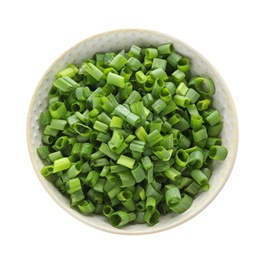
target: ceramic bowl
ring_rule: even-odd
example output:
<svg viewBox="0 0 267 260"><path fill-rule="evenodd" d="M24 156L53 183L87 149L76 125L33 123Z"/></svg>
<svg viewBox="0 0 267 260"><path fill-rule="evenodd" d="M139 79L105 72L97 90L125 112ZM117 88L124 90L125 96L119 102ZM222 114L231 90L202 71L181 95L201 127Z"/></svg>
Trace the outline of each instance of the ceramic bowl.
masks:
<svg viewBox="0 0 267 260"><path fill-rule="evenodd" d="M32 98L28 113L27 130L27 138L28 148L33 167L40 181L47 192L54 200L62 208L77 219L91 226L104 231L122 234L144 234L153 233L169 229L177 226L191 219L198 214L209 205L223 188L231 173L236 158L238 143L238 128L237 117L234 103L229 90L225 82L219 73L210 62L199 53L188 45L180 40L160 32L138 29L121 29L123 30L110 31L98 34L90 37L80 42L65 52L47 69L36 88ZM179 215L171 213L161 217L159 223L151 227L145 224L135 224L126 226L122 228L116 228L112 227L106 218L98 215L85 216L70 208L68 200L60 194L58 190L39 173L43 165L35 150L41 145L41 131L39 127L38 120L40 113L48 108L47 94L55 78L55 74L71 63L80 64L86 59L92 57L94 53L101 52L118 51L123 49L128 50L132 44L143 46L157 45L168 42L172 42L176 50L189 59L192 65L191 68L192 73L209 77L214 81L216 88L216 93L214 97L214 105L220 112L224 125L221 135L223 143L228 149L228 156L226 160L215 164L213 174L210 180L210 190L202 193L195 199L192 206L185 212Z"/></svg>

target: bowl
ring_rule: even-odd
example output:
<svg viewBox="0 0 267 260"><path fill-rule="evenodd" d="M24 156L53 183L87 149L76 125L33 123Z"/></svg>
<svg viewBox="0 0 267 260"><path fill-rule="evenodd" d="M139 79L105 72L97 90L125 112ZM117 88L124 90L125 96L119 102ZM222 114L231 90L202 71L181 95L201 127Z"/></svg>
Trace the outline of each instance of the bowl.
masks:
<svg viewBox="0 0 267 260"><path fill-rule="evenodd" d="M121 30L109 31L92 36L80 42L65 52L47 69L36 88L31 101L28 112L27 127L27 141L29 154L32 162L33 167L43 187L56 203L72 216L88 225L104 231L120 234L148 234L170 229L182 224L196 216L212 202L222 189L227 181L233 168L237 152L238 144L238 125L237 116L234 103L229 90L225 82L219 73L210 62L190 46L178 39L160 32L141 29L123 29ZM228 150L228 155L225 161L215 163L213 172L210 182L210 188L207 192L203 192L197 196L192 205L187 211L182 214L170 213L160 217L160 221L156 225L151 227L145 224L136 224L130 225L120 228L116 228L111 225L105 217L97 215L85 216L69 207L69 200L62 196L55 186L46 180L40 173L43 164L37 155L36 150L41 144L41 129L39 128L38 119L41 112L47 109L48 105L47 95L55 78L55 74L71 63L80 64L86 59L92 57L94 53L101 52L118 51L124 49L128 51L132 44L145 47L152 45L157 46L171 41L177 51L190 60L192 73L209 77L212 79L216 87L216 92L214 98L214 107L219 110L224 124L221 136L223 144Z"/></svg>

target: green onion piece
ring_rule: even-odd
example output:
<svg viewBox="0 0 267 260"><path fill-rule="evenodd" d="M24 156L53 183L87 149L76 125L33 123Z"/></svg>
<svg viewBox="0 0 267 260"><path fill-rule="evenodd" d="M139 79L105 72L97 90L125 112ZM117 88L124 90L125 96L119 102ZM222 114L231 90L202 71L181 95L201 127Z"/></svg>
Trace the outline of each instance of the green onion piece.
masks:
<svg viewBox="0 0 267 260"><path fill-rule="evenodd" d="M132 198L133 196L132 192L129 190L124 190L120 192L117 195L118 200L121 201L122 205L129 211L134 211L136 207L134 202Z"/></svg>
<svg viewBox="0 0 267 260"><path fill-rule="evenodd" d="M206 175L199 169L194 169L193 171L192 169L191 176L200 186L201 186L207 183L208 181L208 179Z"/></svg>
<svg viewBox="0 0 267 260"><path fill-rule="evenodd" d="M198 110L201 111L207 110L209 108L210 104L210 100L208 99L205 99L198 101L196 105Z"/></svg>
<svg viewBox="0 0 267 260"><path fill-rule="evenodd" d="M183 194L181 199L180 202L170 207L171 210L179 214L183 213L184 212L190 208L193 203L193 198L192 198L186 194Z"/></svg>
<svg viewBox="0 0 267 260"><path fill-rule="evenodd" d="M70 194L74 193L80 190L81 190L81 186L80 179L78 178L74 178L67 181L69 182L66 183L67 187L67 192Z"/></svg>
<svg viewBox="0 0 267 260"><path fill-rule="evenodd" d="M171 155L171 153L162 146L157 146L153 148L153 152L160 160L164 161L168 161L170 159Z"/></svg>
<svg viewBox="0 0 267 260"><path fill-rule="evenodd" d="M213 126L209 126L208 129L208 136L211 137L217 137L219 136L221 132L223 127L223 123L221 122L219 122L219 123Z"/></svg>
<svg viewBox="0 0 267 260"><path fill-rule="evenodd" d="M156 183L154 180L152 183L148 183L146 187L146 196L149 197L150 197L150 196L155 198L156 200L156 204L157 204L162 200L163 196L162 192L160 190L160 185L157 185L160 183Z"/></svg>
<svg viewBox="0 0 267 260"><path fill-rule="evenodd" d="M176 94L179 95L185 96L188 90L188 88L184 82L181 82L178 86L176 90Z"/></svg>
<svg viewBox="0 0 267 260"><path fill-rule="evenodd" d="M198 195L197 194L200 190L201 186L198 183L194 181L192 181L184 190L186 193L192 196ZM203 186L203 188L205 184L206 185L205 183Z"/></svg>
<svg viewBox="0 0 267 260"><path fill-rule="evenodd" d="M164 174L166 177L175 182L181 177L181 172L172 167L171 168L165 171Z"/></svg>
<svg viewBox="0 0 267 260"><path fill-rule="evenodd" d="M125 170L127 171L124 171L117 173L120 179L120 187L123 188L132 187L136 182L130 170Z"/></svg>
<svg viewBox="0 0 267 260"><path fill-rule="evenodd" d="M153 211L145 211L144 215L144 219L145 221L149 226L153 226L158 223L160 215L159 211L157 210Z"/></svg>
<svg viewBox="0 0 267 260"><path fill-rule="evenodd" d="M150 196L151 197L147 197L145 207L147 211L154 212L156 209L156 202L155 198Z"/></svg>
<svg viewBox="0 0 267 260"><path fill-rule="evenodd" d="M108 218L110 218L110 216L114 213L114 209L109 205L105 205L102 210L103 214Z"/></svg>
<svg viewBox="0 0 267 260"><path fill-rule="evenodd" d="M208 78L199 77L195 78L195 82L194 80L196 90L200 93L203 94L210 96L214 95L215 93L215 87L213 81L210 79Z"/></svg>
<svg viewBox="0 0 267 260"><path fill-rule="evenodd" d="M127 108L120 104L120 105L117 106L114 110L115 115L116 115L124 120L126 120L126 117L131 113Z"/></svg>
<svg viewBox="0 0 267 260"><path fill-rule="evenodd" d="M114 131L111 139L109 143L109 146L111 150L115 150L121 146L124 141L124 137L123 136L120 132L116 131Z"/></svg>
<svg viewBox="0 0 267 260"><path fill-rule="evenodd" d="M140 47L136 45L132 45L128 53L129 56L132 57L138 58L138 56L139 56L141 52L141 48Z"/></svg>
<svg viewBox="0 0 267 260"><path fill-rule="evenodd" d="M137 102L141 99L141 96L135 89L129 96L126 100L125 103L130 105Z"/></svg>
<svg viewBox="0 0 267 260"><path fill-rule="evenodd" d="M166 70L167 61L164 59L158 58L154 58L152 64L151 69L163 68L161 69Z"/></svg>
<svg viewBox="0 0 267 260"><path fill-rule="evenodd" d="M177 165L181 167L185 167L188 164L189 160L189 155L185 150L181 149L180 149L176 152L175 157L175 161Z"/></svg>
<svg viewBox="0 0 267 260"><path fill-rule="evenodd" d="M190 99L188 97L180 95L175 95L173 98L174 103L178 106L183 107L183 108L188 106L190 103Z"/></svg>
<svg viewBox="0 0 267 260"><path fill-rule="evenodd" d="M45 111L41 113L39 117L39 123L43 126L49 125L51 121L52 117L51 119L51 115L49 111Z"/></svg>
<svg viewBox="0 0 267 260"><path fill-rule="evenodd" d="M124 88L125 84L125 80L124 77L111 72L109 72L107 76L107 83L118 87L120 88Z"/></svg>
<svg viewBox="0 0 267 260"><path fill-rule="evenodd" d="M71 165L71 164L68 158L64 157L54 161L54 166L53 173L55 173L68 169Z"/></svg>
<svg viewBox="0 0 267 260"><path fill-rule="evenodd" d="M73 207L80 203L80 202L84 200L85 197L83 192L80 188L80 190L78 190L75 192L70 194L70 206Z"/></svg>
<svg viewBox="0 0 267 260"><path fill-rule="evenodd" d="M98 148L100 152L101 152L110 158L116 161L116 159L117 161L119 157L117 153L113 152L110 148L108 144L104 143L103 143L98 147L100 148Z"/></svg>
<svg viewBox="0 0 267 260"><path fill-rule="evenodd" d="M109 191L108 190L108 195L110 199L112 199L116 197L117 195L121 190L120 186L118 185L117 185L114 187Z"/></svg>
<svg viewBox="0 0 267 260"><path fill-rule="evenodd" d="M60 78L58 78L55 82L54 80L53 86L59 89L60 91L65 92L69 92L75 89L75 88L81 86L78 83L69 77L68 76L64 76Z"/></svg>
<svg viewBox="0 0 267 260"><path fill-rule="evenodd" d="M71 105L71 111L74 112L79 112L81 113L85 111L86 107L86 106L85 102L77 101L75 103L74 101Z"/></svg>
<svg viewBox="0 0 267 260"><path fill-rule="evenodd" d="M146 82L147 78L147 76L140 70L135 73L135 78L138 83L143 84Z"/></svg>
<svg viewBox="0 0 267 260"><path fill-rule="evenodd" d="M174 47L172 43L168 43L166 44L162 44L157 47L158 53L161 55L170 54L174 51Z"/></svg>
<svg viewBox="0 0 267 260"><path fill-rule="evenodd" d="M141 182L145 179L146 175L146 174L142 165L139 161L133 168L131 171L132 174L136 182L136 183L140 183Z"/></svg>
<svg viewBox="0 0 267 260"><path fill-rule="evenodd" d="M162 88L159 95L162 100L166 103L170 102L171 100L172 102L172 96L168 88L167 87L163 87L165 88Z"/></svg>
<svg viewBox="0 0 267 260"><path fill-rule="evenodd" d="M150 114L150 111L145 108L143 102L139 101L137 102L136 102L130 105L130 108L132 112L133 113L139 117L140 119L140 121L138 123L142 124L141 125L145 124L147 115L147 110Z"/></svg>
<svg viewBox="0 0 267 260"><path fill-rule="evenodd" d="M172 99L170 102L168 102L166 107L162 110L161 115L165 116L168 115L176 110L177 110L177 106L173 101Z"/></svg>
<svg viewBox="0 0 267 260"><path fill-rule="evenodd" d="M124 122L123 119L117 116L113 116L111 119L110 126L110 128L119 128L121 129L123 125Z"/></svg>
<svg viewBox="0 0 267 260"><path fill-rule="evenodd" d="M59 119L63 117L63 116L67 111L65 104L63 102L57 101L59 102L52 103L49 107L49 111L52 117L52 118L57 119Z"/></svg>
<svg viewBox="0 0 267 260"><path fill-rule="evenodd" d="M183 57L178 53L175 51L174 51L167 57L167 61L172 67L177 68L178 61Z"/></svg>
<svg viewBox="0 0 267 260"><path fill-rule="evenodd" d="M181 195L179 190L175 185L171 184L165 186L167 186L167 191L165 193L165 197L166 203L171 209L171 207L176 205L180 202L181 198Z"/></svg>
<svg viewBox="0 0 267 260"><path fill-rule="evenodd" d="M84 200L78 204L78 207L81 212L86 215L90 214L90 213L94 212L95 208L95 207L91 201L89 200Z"/></svg>
<svg viewBox="0 0 267 260"><path fill-rule="evenodd" d="M210 147L216 145L221 146L222 144L222 140L221 138L213 137L208 137L206 141L205 147L209 149Z"/></svg>
<svg viewBox="0 0 267 260"><path fill-rule="evenodd" d="M190 153L188 163L189 167L196 169L197 169L201 168L204 162L204 156L203 152L202 152L198 150L197 150Z"/></svg>
<svg viewBox="0 0 267 260"><path fill-rule="evenodd" d="M42 136L42 140L43 144L51 145L53 142L53 137L51 135L47 135L43 134ZM55 131L57 132L56 129Z"/></svg>
<svg viewBox="0 0 267 260"><path fill-rule="evenodd" d="M141 62L136 58L134 57L130 57L127 61L126 65L133 71L137 71L140 67L141 66Z"/></svg>
<svg viewBox="0 0 267 260"><path fill-rule="evenodd" d="M181 119L181 116L180 115L176 113L177 114L172 115L168 120L168 123L172 126L176 125Z"/></svg>
<svg viewBox="0 0 267 260"><path fill-rule="evenodd" d="M158 56L158 52L157 48L146 48L145 50L145 54L148 59L152 59L157 57Z"/></svg>
<svg viewBox="0 0 267 260"><path fill-rule="evenodd" d="M228 151L226 147L217 145L214 145L210 147L209 152L209 157L214 160L221 160L219 161L225 160L226 156L227 158L228 152Z"/></svg>
<svg viewBox="0 0 267 260"><path fill-rule="evenodd" d="M193 139L195 143L198 143L202 141L203 140L207 139L208 135L207 134L206 127L204 126L200 126L202 127L198 130L197 131L193 130L192 133Z"/></svg>
<svg viewBox="0 0 267 260"><path fill-rule="evenodd" d="M55 143L52 147L53 149L57 151L60 150L64 149L68 144L68 142L69 138L66 136L62 136L58 138Z"/></svg>
<svg viewBox="0 0 267 260"><path fill-rule="evenodd" d="M158 98L160 95L160 93L165 84L163 80L161 78L157 78L154 83L152 87L152 89L151 94L153 98Z"/></svg>
<svg viewBox="0 0 267 260"><path fill-rule="evenodd" d="M108 125L97 120L96 120L93 126L94 129L100 132L107 133L108 129Z"/></svg>
<svg viewBox="0 0 267 260"><path fill-rule="evenodd" d="M87 87L77 87L75 90L75 94L78 101L86 101L86 99L90 96L91 92L89 88Z"/></svg>
<svg viewBox="0 0 267 260"><path fill-rule="evenodd" d="M198 131L199 130L202 128L203 120L201 116L199 115L197 115L193 114L192 116L191 114L190 121L190 125L194 131Z"/></svg>
<svg viewBox="0 0 267 260"><path fill-rule="evenodd" d="M104 54L103 61L105 65L107 65L113 60L116 55L116 53L114 52L107 52L105 53Z"/></svg>
<svg viewBox="0 0 267 260"><path fill-rule="evenodd" d="M140 122L140 117L136 115L135 114L130 112L127 116L125 120L131 125L133 126L137 126L135 125Z"/></svg>
<svg viewBox="0 0 267 260"><path fill-rule="evenodd" d="M111 119L106 113L103 112L97 116L98 121L99 121L107 125L108 127L110 125Z"/></svg>
<svg viewBox="0 0 267 260"><path fill-rule="evenodd" d="M161 68L156 68L158 69L151 70L150 73L151 77L155 80L159 79L163 80L167 80L168 78L168 76L166 72Z"/></svg>
<svg viewBox="0 0 267 260"><path fill-rule="evenodd" d="M93 187L95 186L100 176L98 175L100 175L99 172L95 171L89 171L85 180L85 184L88 186Z"/></svg>
<svg viewBox="0 0 267 260"><path fill-rule="evenodd" d="M131 69L127 67L123 67L121 70L120 75L121 76L124 78L125 84L127 81L128 83L130 79L132 74L133 73ZM115 89L112 91L109 92L113 92Z"/></svg>
<svg viewBox="0 0 267 260"><path fill-rule="evenodd" d="M98 82L100 81L103 76L104 75L102 71L95 66L95 65L91 63L87 63L87 66L85 66L85 71Z"/></svg>
<svg viewBox="0 0 267 260"><path fill-rule="evenodd" d="M220 122L221 120L220 114L219 114L218 110L216 110L214 111L205 118L206 121L212 126L213 126Z"/></svg>
<svg viewBox="0 0 267 260"><path fill-rule="evenodd" d="M141 212L145 211L146 208L145 207L146 202L144 201L138 201L136 204L136 210L139 212Z"/></svg>
<svg viewBox="0 0 267 260"><path fill-rule="evenodd" d="M146 171L153 168L153 164L149 156L144 156L146 157L142 157L141 162L143 166L143 167Z"/></svg>
<svg viewBox="0 0 267 260"><path fill-rule="evenodd" d="M137 128L135 132L135 134L140 141L146 141L148 133L147 135L147 133L143 126L141 126Z"/></svg>
<svg viewBox="0 0 267 260"><path fill-rule="evenodd" d="M75 178L81 171L82 170L81 166L81 162L76 162L78 163L75 163L72 165L71 166L66 173L69 179Z"/></svg>
<svg viewBox="0 0 267 260"><path fill-rule="evenodd" d="M118 200L124 202L132 199L133 195L131 191L129 190L122 190L124 191L120 191L117 195Z"/></svg>
<svg viewBox="0 0 267 260"><path fill-rule="evenodd" d="M120 54L118 54L109 62L109 66L113 67L114 69L118 71L125 65L126 65L127 61L127 60L123 55L119 53Z"/></svg>
<svg viewBox="0 0 267 260"><path fill-rule="evenodd" d="M41 170L41 174L45 177L47 177L53 174L54 174L54 166L52 165L46 165L48 166L44 166Z"/></svg>
<svg viewBox="0 0 267 260"><path fill-rule="evenodd" d="M151 107L157 115L158 114L168 105L162 100L162 99L158 99L154 104L153 103Z"/></svg>
<svg viewBox="0 0 267 260"><path fill-rule="evenodd" d="M130 144L129 148L131 151L135 151L141 153L143 153L145 149L145 144L147 144L143 141L137 140L133 140Z"/></svg>
<svg viewBox="0 0 267 260"><path fill-rule="evenodd" d="M185 73L179 70L175 70L177 71L174 71L171 75L176 83L179 84L183 81L185 77Z"/></svg>
<svg viewBox="0 0 267 260"><path fill-rule="evenodd" d="M79 123L75 123L73 126L74 131L79 135L84 137L88 137L92 134L92 130L89 126Z"/></svg>
<svg viewBox="0 0 267 260"><path fill-rule="evenodd" d="M159 131L157 130L155 130L152 132L148 135L147 135L146 139L147 143L151 146L153 146L162 140L163 138Z"/></svg>
<svg viewBox="0 0 267 260"><path fill-rule="evenodd" d="M56 74L56 78L58 78L62 77L67 76L71 78L73 78L75 76L76 72L73 68L69 67L66 68Z"/></svg>
<svg viewBox="0 0 267 260"><path fill-rule="evenodd" d="M180 71L184 72L184 73L189 71L190 67L190 63L188 59L184 57L180 59L179 59L177 63L177 67Z"/></svg>
<svg viewBox="0 0 267 260"><path fill-rule="evenodd" d="M42 159L44 159L44 160L48 158L50 154L49 147L47 145L43 145L43 146L37 148L37 152L39 157Z"/></svg>
<svg viewBox="0 0 267 260"><path fill-rule="evenodd" d="M135 162L135 160L134 159L124 155L120 155L119 159L117 160L117 164L119 164L131 169L133 169Z"/></svg>
<svg viewBox="0 0 267 260"><path fill-rule="evenodd" d="M136 214L132 212L131 213L127 213L124 211L117 211L113 213L112 213L109 218L111 225L118 228L124 226L130 222L136 219Z"/></svg>
<svg viewBox="0 0 267 260"><path fill-rule="evenodd" d="M196 103L200 96L200 94L198 92L191 88L189 88L185 96L189 98L190 99L190 103L192 104Z"/></svg>
<svg viewBox="0 0 267 260"><path fill-rule="evenodd" d="M50 127L54 129L63 131L64 130L67 123L67 121L66 120L58 119L52 119L50 125Z"/></svg>
<svg viewBox="0 0 267 260"><path fill-rule="evenodd" d="M109 113L113 112L114 108L113 104L109 101L107 97L101 97L100 100L101 106L104 110L105 111L108 113Z"/></svg>

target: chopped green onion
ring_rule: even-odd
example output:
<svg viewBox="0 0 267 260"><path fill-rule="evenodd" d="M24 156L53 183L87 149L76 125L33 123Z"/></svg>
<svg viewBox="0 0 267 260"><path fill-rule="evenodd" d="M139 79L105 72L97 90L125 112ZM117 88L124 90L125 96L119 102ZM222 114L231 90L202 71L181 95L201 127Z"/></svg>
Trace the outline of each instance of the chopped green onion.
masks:
<svg viewBox="0 0 267 260"><path fill-rule="evenodd" d="M163 43L158 46L142 46L132 45L128 51L102 53L98 52L84 60L79 67L71 64L57 72L47 96L47 109L41 112L38 121L41 131L41 145L37 149L37 153L44 165L41 170L41 175L51 181L60 192L69 199L70 206L84 215L101 214L106 217L113 226L119 228L131 223L145 224L152 226L158 223L161 215L171 212L181 214L190 208L194 199L202 192L208 191L210 187L209 181L212 174L211 165L213 161L226 159L228 152L220 136L223 126L223 118L218 110L213 107L215 86L212 80L204 76L192 75L190 57L185 57L175 50L173 43Z"/></svg>
<svg viewBox="0 0 267 260"><path fill-rule="evenodd" d="M123 155L121 155L117 161L117 164L119 164L131 169L132 169L135 163L135 160L127 156Z"/></svg>
<svg viewBox="0 0 267 260"><path fill-rule="evenodd" d="M64 157L54 161L54 166L53 173L55 173L68 169L71 165L71 164L68 158Z"/></svg>
<svg viewBox="0 0 267 260"><path fill-rule="evenodd" d="M133 213L127 213L124 211L118 211L113 213L112 213L109 218L111 225L118 228L124 226L130 222L136 219L136 214L132 212Z"/></svg>
<svg viewBox="0 0 267 260"><path fill-rule="evenodd" d="M78 205L79 210L84 214L87 215L93 212L94 212L95 208L95 207L92 202L88 200L83 200L85 201L80 202Z"/></svg>
<svg viewBox="0 0 267 260"><path fill-rule="evenodd" d="M209 157L214 160L225 160L225 159L227 156L228 155L228 151L226 147L217 145L214 145L210 147L209 152Z"/></svg>
<svg viewBox="0 0 267 260"><path fill-rule="evenodd" d="M202 94L207 94L205 95L211 96L215 94L215 88L214 84L211 79L207 78L199 77L197 78L195 78L195 86L197 91Z"/></svg>
<svg viewBox="0 0 267 260"><path fill-rule="evenodd" d="M159 54L163 55L167 54L171 54L174 50L174 47L172 43L165 43L167 44L162 44L157 47L158 51Z"/></svg>
<svg viewBox="0 0 267 260"><path fill-rule="evenodd" d="M107 79L107 83L121 88L124 88L125 82L125 81L124 77L111 72L109 74L108 72Z"/></svg>

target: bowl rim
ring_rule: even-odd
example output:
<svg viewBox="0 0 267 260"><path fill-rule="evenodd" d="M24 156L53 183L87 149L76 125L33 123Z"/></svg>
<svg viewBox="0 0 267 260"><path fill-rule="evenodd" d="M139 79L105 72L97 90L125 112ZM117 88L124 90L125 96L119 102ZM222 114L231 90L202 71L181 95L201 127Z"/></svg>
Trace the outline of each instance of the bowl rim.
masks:
<svg viewBox="0 0 267 260"><path fill-rule="evenodd" d="M211 62L210 62L200 53L188 44L181 40L171 35L158 31L146 29L130 28L111 30L92 35L78 42L66 50L53 61L50 66L46 69L34 90L28 110L27 114L26 131L26 137L29 156L36 175L46 191L55 202L65 211L69 214L83 223L99 230L115 234L128 235L142 235L156 233L168 230L178 226L197 216L216 198L223 188L228 180L233 170L237 155L238 150L239 136L238 116L237 115L236 107L229 89L225 81L219 72ZM34 162L34 157L36 152L33 148L30 141L33 137L31 135L31 115L37 94L44 80L55 64L69 52L73 50L79 45L83 43L110 33L117 33L130 32L128 31L137 33L144 32L169 38L173 41L177 42L186 47L193 53L199 57L209 66L213 74L219 79L223 86L223 88L227 95L228 101L231 105L232 109L232 117L234 118L233 135L234 144L232 144L232 160L228 162L228 172L223 180L219 189L206 201L205 205L199 208L189 217L178 223L175 222L170 224L158 227L154 226L156 228L150 227L144 230L126 230L112 227L104 227L99 224L92 223L84 220L83 215L74 214L73 209L65 207L58 197L54 195L45 183L45 179L39 174L39 170Z"/></svg>

